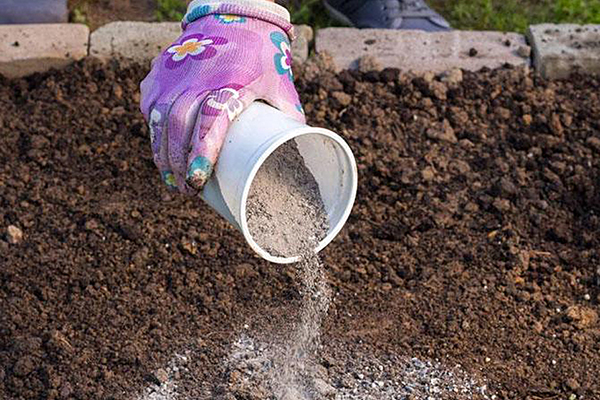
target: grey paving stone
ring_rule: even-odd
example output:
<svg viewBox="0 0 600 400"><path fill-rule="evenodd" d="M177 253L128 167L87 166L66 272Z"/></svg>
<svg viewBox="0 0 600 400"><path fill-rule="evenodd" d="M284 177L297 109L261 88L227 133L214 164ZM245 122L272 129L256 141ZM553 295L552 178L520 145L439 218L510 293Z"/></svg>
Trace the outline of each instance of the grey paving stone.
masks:
<svg viewBox="0 0 600 400"><path fill-rule="evenodd" d="M533 50L533 60L535 68L546 78L566 78L573 72L577 71L590 74L600 74L600 25L548 24L540 24L529 27L527 35Z"/></svg>
<svg viewBox="0 0 600 400"><path fill-rule="evenodd" d="M296 38L292 43L292 51L294 63L295 65L299 65L303 63L308 58L309 54L310 44L313 39L313 30L310 26L306 25L297 25L293 27Z"/></svg>
<svg viewBox="0 0 600 400"><path fill-rule="evenodd" d="M39 23L59 23L68 21L67 0L0 0L0 24L16 24Z"/></svg>
<svg viewBox="0 0 600 400"><path fill-rule="evenodd" d="M89 36L89 30L87 26L80 24L30 24L26 25L0 25L0 74L10 78L22 77L35 72L42 72L52 68L60 68L87 56Z"/></svg>
<svg viewBox="0 0 600 400"><path fill-rule="evenodd" d="M161 23L117 21L105 25L92 32L90 39L90 56L105 60L116 58L138 62L142 63L149 62L155 57L167 46L177 39L181 32L181 24L178 22L165 22Z"/></svg>
<svg viewBox="0 0 600 400"><path fill-rule="evenodd" d="M475 71L484 67L495 68L507 63L517 66L530 64L530 59L522 54L529 54L524 36L514 33L466 31L459 31L428 33L421 31L409 31L343 28L325 28L317 31L315 42L316 52L328 52L333 58L337 70L346 69L357 69L362 58L374 59L380 68L393 67L420 73L431 71L436 73L458 68Z"/></svg>
<svg viewBox="0 0 600 400"><path fill-rule="evenodd" d="M99 28L91 34L90 43L90 55L103 60L115 58L143 63L149 62L160 53L160 51L177 39L181 32L180 23L176 22L154 23L142 22L119 21L110 23ZM295 63L302 63L308 56L309 43L312 39L312 28L305 26L295 26L297 38L293 43L292 48Z"/></svg>

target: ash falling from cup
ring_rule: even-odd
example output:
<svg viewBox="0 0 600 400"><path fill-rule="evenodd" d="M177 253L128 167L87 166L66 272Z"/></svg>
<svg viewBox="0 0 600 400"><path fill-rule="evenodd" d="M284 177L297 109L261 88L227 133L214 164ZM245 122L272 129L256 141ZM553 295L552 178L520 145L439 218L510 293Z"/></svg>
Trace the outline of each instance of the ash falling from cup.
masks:
<svg viewBox="0 0 600 400"><path fill-rule="evenodd" d="M286 333L284 346L277 348L272 360L275 367L270 377L273 394L277 399L315 399L314 380L312 368L315 352L319 347L321 323L327 312L331 299L331 291L326 281L322 262L314 250L327 233L329 227L327 217L317 182L305 164L295 141L291 140L285 143L269 156L259 170L251 186L248 201L248 224L249 230L257 244L274 255L285 257L300 256L300 260L296 265L302 299L298 320L293 324L290 332Z"/></svg>

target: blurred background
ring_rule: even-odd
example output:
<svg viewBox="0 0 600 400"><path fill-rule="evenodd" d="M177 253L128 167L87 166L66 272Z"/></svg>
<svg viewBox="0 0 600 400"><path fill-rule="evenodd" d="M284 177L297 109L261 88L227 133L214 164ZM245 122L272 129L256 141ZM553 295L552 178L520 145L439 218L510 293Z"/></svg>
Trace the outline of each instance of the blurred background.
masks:
<svg viewBox="0 0 600 400"><path fill-rule="evenodd" d="M600 23L600 0L427 0L428 4L446 18L455 29L474 30L491 30L524 32L528 25L543 22L551 22L562 23L566 22L579 23ZM327 16L319 0L298 1L292 0L290 8L296 23L303 23L315 26L326 26L334 24Z"/></svg>
<svg viewBox="0 0 600 400"><path fill-rule="evenodd" d="M448 20L455 29L472 30L488 30L524 32L528 25L544 22L590 24L600 24L600 0L429 0L428 3ZM108 22L119 20L165 21L180 21L186 9L187 0L0 0L0 24L14 23L74 22L87 24L92 30ZM277 0L291 11L293 23L306 24L319 28L338 25L329 18L320 0Z"/></svg>
<svg viewBox="0 0 600 400"><path fill-rule="evenodd" d="M528 25L542 22L571 23L591 23L600 24L600 0L429 0L428 4L442 14L456 29L509 31L524 32ZM69 19L74 22L86 23L93 29L98 26L113 20L173 21L181 19L186 7L186 0L68 0ZM308 24L317 28L337 25L327 15L320 0L281 0L291 10L293 22L299 24Z"/></svg>

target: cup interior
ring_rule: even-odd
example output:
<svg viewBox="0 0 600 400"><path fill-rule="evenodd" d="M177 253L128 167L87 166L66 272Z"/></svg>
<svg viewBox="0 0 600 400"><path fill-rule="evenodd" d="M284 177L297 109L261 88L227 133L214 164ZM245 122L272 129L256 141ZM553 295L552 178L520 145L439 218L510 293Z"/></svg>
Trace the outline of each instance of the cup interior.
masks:
<svg viewBox="0 0 600 400"><path fill-rule="evenodd" d="M250 246L262 257L272 262L279 263L289 263L298 261L300 256L283 257L269 253L256 242L249 231L246 211L248 196L252 183L256 174L265 161L276 149L289 140L294 140L306 166L317 182L329 223L329 228L327 234L318 244L314 251L318 252L328 245L340 231L348 217L355 199L357 187L357 174L355 160L349 147L343 139L334 133L325 129L307 127L294 130L283 135L265 149L254 166L247 180L242 194L241 225L241 230Z"/></svg>

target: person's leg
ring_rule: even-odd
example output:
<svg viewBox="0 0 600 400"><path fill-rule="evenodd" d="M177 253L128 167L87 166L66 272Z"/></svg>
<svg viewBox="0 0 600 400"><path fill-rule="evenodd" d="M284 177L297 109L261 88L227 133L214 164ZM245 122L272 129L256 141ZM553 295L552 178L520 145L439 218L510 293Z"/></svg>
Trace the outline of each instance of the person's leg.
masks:
<svg viewBox="0 0 600 400"><path fill-rule="evenodd" d="M324 5L332 17L342 23L359 28L414 29L428 31L445 31L450 30L450 26L446 20L433 10L422 0L324 0Z"/></svg>

